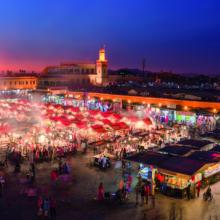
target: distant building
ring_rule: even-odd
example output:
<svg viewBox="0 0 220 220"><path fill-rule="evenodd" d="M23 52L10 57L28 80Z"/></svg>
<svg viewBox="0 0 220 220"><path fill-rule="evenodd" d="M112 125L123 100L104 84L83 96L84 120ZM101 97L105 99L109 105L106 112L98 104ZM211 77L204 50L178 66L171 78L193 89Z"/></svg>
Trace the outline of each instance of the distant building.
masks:
<svg viewBox="0 0 220 220"><path fill-rule="evenodd" d="M118 75L109 75L108 70L108 62L106 58L105 49L101 48L99 51L99 57L96 63L88 62L80 62L62 63L57 66L50 66L45 68L43 72L44 74L40 77L39 84L39 88L58 87L63 86L74 87L83 86L94 85L98 86L105 85L118 81L123 80L123 81L136 80L138 77L130 76L125 76L117 74Z"/></svg>
<svg viewBox="0 0 220 220"><path fill-rule="evenodd" d="M12 76L4 75L0 76L0 90L34 90L37 88L38 82L38 77L34 76L25 76L24 74L22 75L16 75L16 74Z"/></svg>
<svg viewBox="0 0 220 220"><path fill-rule="evenodd" d="M59 86L76 85L101 85L106 82L106 81L108 77L108 63L106 59L105 58L105 50L103 47L99 52L99 58L96 62L96 63L83 62L63 63L57 66L50 66L45 68L43 76L40 78L39 85L41 87Z"/></svg>
<svg viewBox="0 0 220 220"><path fill-rule="evenodd" d="M24 71L17 73L10 72L4 75L0 76L0 90L7 90L28 89L32 90L37 88L40 89L46 89L50 88L55 87L76 88L82 88L86 86L103 86L117 82L121 81L125 82L134 81L142 81L143 77L137 76L130 74L123 74L108 72L108 61L106 58L105 48L101 48L99 51L99 56L95 63L89 62L74 62L62 63L56 66L49 66L44 69L42 75L38 76L34 74L28 74Z"/></svg>

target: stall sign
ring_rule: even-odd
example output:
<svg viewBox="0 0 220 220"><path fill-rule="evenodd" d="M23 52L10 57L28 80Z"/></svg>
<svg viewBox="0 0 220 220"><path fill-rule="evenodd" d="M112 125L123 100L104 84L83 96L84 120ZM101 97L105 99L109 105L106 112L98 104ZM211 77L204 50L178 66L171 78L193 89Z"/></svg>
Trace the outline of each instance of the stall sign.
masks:
<svg viewBox="0 0 220 220"><path fill-rule="evenodd" d="M149 180L153 179L152 178L152 173L149 167L145 167L139 171L139 175L140 175L142 179Z"/></svg>
<svg viewBox="0 0 220 220"><path fill-rule="evenodd" d="M215 174L219 172L220 172L220 164L215 164L215 165L210 167L204 171L204 177L206 178Z"/></svg>
<svg viewBox="0 0 220 220"><path fill-rule="evenodd" d="M202 174L201 173L197 173L194 177L194 182L196 183L202 180Z"/></svg>
<svg viewBox="0 0 220 220"><path fill-rule="evenodd" d="M176 111L174 117L177 122L188 122L192 123L192 124L196 122L196 115L190 112L181 112L177 111L177 113Z"/></svg>
<svg viewBox="0 0 220 220"><path fill-rule="evenodd" d="M174 109L176 109L176 105L174 104L167 104L167 108Z"/></svg>

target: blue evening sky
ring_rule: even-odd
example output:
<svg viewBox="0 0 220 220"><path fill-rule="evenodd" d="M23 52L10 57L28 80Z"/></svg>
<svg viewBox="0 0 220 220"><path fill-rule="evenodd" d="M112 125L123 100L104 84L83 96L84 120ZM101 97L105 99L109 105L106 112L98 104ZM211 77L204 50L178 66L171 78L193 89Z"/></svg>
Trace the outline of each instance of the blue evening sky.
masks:
<svg viewBox="0 0 220 220"><path fill-rule="evenodd" d="M146 59L146 68L150 70L171 70L175 72L186 73L196 72L194 73L220 74L220 0L2 0L0 7L0 69L10 69L23 68L40 70L46 65L56 64L62 61L81 60L88 60L95 61L99 47L105 44L106 46L110 68L128 67L133 68L141 68L141 61L144 56Z"/></svg>

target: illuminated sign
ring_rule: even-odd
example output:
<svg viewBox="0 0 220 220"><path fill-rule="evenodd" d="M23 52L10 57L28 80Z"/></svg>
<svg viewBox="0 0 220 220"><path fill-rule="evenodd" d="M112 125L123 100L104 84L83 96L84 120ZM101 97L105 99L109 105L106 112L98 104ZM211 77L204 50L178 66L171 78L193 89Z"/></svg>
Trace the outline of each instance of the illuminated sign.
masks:
<svg viewBox="0 0 220 220"><path fill-rule="evenodd" d="M220 172L220 164L216 164L210 167L204 171L204 177L206 178L219 172Z"/></svg>

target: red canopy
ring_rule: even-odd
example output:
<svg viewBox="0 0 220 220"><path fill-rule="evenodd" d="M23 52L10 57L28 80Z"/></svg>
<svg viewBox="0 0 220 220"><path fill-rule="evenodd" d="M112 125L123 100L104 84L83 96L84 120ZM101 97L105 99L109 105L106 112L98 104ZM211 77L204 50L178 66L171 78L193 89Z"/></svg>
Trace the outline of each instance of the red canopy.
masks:
<svg viewBox="0 0 220 220"><path fill-rule="evenodd" d="M56 105L52 105L57 109L63 109L63 106L59 104L54 104Z"/></svg>
<svg viewBox="0 0 220 220"><path fill-rule="evenodd" d="M80 114L76 114L78 115L75 115L75 118L79 120L83 120L84 118L84 116Z"/></svg>
<svg viewBox="0 0 220 220"><path fill-rule="evenodd" d="M115 119L120 120L122 117L120 114L114 113L112 115Z"/></svg>
<svg viewBox="0 0 220 220"><path fill-rule="evenodd" d="M127 119L132 122L137 122L138 120L139 119L135 116L128 116Z"/></svg>
<svg viewBox="0 0 220 220"><path fill-rule="evenodd" d="M98 110L90 110L88 111L90 115L94 115L93 116L98 114L100 111Z"/></svg>
<svg viewBox="0 0 220 220"><path fill-rule="evenodd" d="M103 120L99 120L101 121L105 124L111 125L113 123L108 119L101 119Z"/></svg>
<svg viewBox="0 0 220 220"><path fill-rule="evenodd" d="M105 118L107 118L111 116L112 114L112 112L108 111L110 112L101 112L101 116Z"/></svg>
<svg viewBox="0 0 220 220"><path fill-rule="evenodd" d="M150 118L146 118L142 120L144 121L143 122L147 125L152 125L152 122Z"/></svg>
<svg viewBox="0 0 220 220"><path fill-rule="evenodd" d="M128 129L129 127L126 123L122 122L118 122L111 125L111 127L115 130L119 130Z"/></svg>
<svg viewBox="0 0 220 220"><path fill-rule="evenodd" d="M79 121L77 122L73 122L75 123L77 127L81 129L82 128L86 128L87 127L87 123L83 121Z"/></svg>
<svg viewBox="0 0 220 220"><path fill-rule="evenodd" d="M106 130L103 126L99 125L95 125L91 126L93 130L94 130L98 133L105 133L106 131Z"/></svg>
<svg viewBox="0 0 220 220"><path fill-rule="evenodd" d="M19 100L18 102L22 104L24 104L31 103L27 100Z"/></svg>
<svg viewBox="0 0 220 220"><path fill-rule="evenodd" d="M89 122L93 122L97 121L97 119L93 117L89 116L88 118L87 116L87 121Z"/></svg>
<svg viewBox="0 0 220 220"><path fill-rule="evenodd" d="M71 106L67 108L67 110L71 110L72 112L76 112L76 113L80 112L80 109L77 107L71 107Z"/></svg>
<svg viewBox="0 0 220 220"><path fill-rule="evenodd" d="M1 125L0 128L0 133L7 133L11 131L11 127L10 126L6 124L7 125Z"/></svg>
<svg viewBox="0 0 220 220"><path fill-rule="evenodd" d="M54 114L54 111L50 109L47 109L47 114L50 115Z"/></svg>

